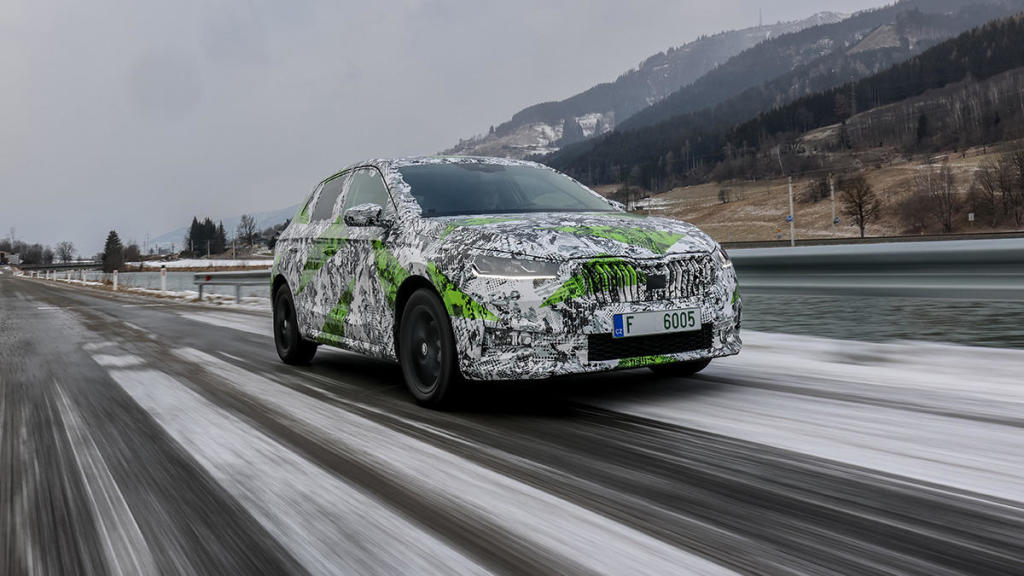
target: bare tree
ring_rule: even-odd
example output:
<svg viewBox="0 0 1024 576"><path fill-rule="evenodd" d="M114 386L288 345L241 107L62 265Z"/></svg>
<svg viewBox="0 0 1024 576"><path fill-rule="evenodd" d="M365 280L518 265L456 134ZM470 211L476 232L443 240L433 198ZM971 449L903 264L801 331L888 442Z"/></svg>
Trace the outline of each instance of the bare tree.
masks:
<svg viewBox="0 0 1024 576"><path fill-rule="evenodd" d="M69 263L74 259L76 251L73 244L68 241L60 241L56 247L56 256L61 263Z"/></svg>
<svg viewBox="0 0 1024 576"><path fill-rule="evenodd" d="M1008 166L1007 172L1009 176L1005 184L1007 191L1008 203L1008 211L1014 218L1015 227L1019 229L1024 225L1024 151L1018 151L1008 157L1004 157L1003 160Z"/></svg>
<svg viewBox="0 0 1024 576"><path fill-rule="evenodd" d="M840 200L842 213L851 218L853 224L859 228L861 238L865 237L866 226L877 220L882 210L882 200L862 175L845 180L841 184Z"/></svg>
<svg viewBox="0 0 1024 576"><path fill-rule="evenodd" d="M961 199L955 185L955 176L947 159L934 175L938 177L934 179L930 197L932 201L930 205L931 211L945 233L952 232L954 217L961 206Z"/></svg>
<svg viewBox="0 0 1024 576"><path fill-rule="evenodd" d="M141 261L141 251L137 243L130 241L124 246L123 253L123 258L124 262L131 262L136 263Z"/></svg>
<svg viewBox="0 0 1024 576"><path fill-rule="evenodd" d="M237 239L246 245L250 245L254 243L257 232L257 226L255 217L248 215L243 215L237 228L236 235Z"/></svg>
<svg viewBox="0 0 1024 576"><path fill-rule="evenodd" d="M1003 165L999 162L988 161L984 163L977 169L972 189L983 205L991 212L991 227L997 227L1000 211L1005 205L1006 199L1002 197L1003 189L1001 185Z"/></svg>

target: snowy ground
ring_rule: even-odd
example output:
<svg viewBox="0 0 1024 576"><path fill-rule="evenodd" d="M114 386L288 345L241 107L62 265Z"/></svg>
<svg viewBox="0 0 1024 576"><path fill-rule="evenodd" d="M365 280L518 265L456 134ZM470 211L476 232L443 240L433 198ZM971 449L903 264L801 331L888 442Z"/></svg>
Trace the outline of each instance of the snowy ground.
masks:
<svg viewBox="0 0 1024 576"><path fill-rule="evenodd" d="M0 531L0 572L287 574L383 573L636 574L1018 574L1024 557L1024 390L1024 351L903 342L876 344L745 331L746 349L739 357L718 360L692 379L660 378L645 369L535 383L469 384L466 403L449 411L426 410L411 403L398 367L322 347L311 366L285 366L276 356L268 314L205 307L51 282L28 282L0 276L0 439L0 525L18 528Z"/></svg>

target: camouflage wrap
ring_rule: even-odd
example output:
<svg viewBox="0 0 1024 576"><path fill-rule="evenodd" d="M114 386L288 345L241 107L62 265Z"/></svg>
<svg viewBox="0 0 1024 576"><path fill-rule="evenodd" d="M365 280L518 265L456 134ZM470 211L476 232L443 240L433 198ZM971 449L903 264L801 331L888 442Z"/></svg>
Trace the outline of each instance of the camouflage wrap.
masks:
<svg viewBox="0 0 1024 576"><path fill-rule="evenodd" d="M424 218L397 168L421 163L470 162L545 167L525 162L486 158L417 158L368 161L341 171L346 183L330 219L317 221L310 216L323 186L317 187L296 218L282 234L276 246L274 276L284 279L294 295L301 332L309 339L381 358L395 359L395 331L403 285L413 281L433 286L450 315L461 371L469 380L538 378L726 356L740 352L739 324L742 306L734 270L715 254L719 245L695 227L684 222L617 212L520 214ZM707 347L690 352L664 354L635 351L625 358L591 361L588 340L591 335L610 335L614 314L674 310L699 307L702 325L709 338ZM345 173L362 167L378 169L389 190L392 202L383 208L387 226L346 226L340 211L350 182ZM496 278L477 274L472 262L480 256L557 262L557 278Z"/></svg>

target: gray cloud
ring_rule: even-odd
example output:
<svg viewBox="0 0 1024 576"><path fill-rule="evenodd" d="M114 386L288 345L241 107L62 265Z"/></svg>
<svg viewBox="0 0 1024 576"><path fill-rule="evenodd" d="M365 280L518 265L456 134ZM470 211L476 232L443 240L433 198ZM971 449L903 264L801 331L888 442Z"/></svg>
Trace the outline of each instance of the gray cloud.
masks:
<svg viewBox="0 0 1024 576"><path fill-rule="evenodd" d="M756 24L758 6L764 6L766 21L804 17L814 10L852 11L882 4L884 0L824 0L820 2L729 0L708 3L673 0L593 1L536 0L504 1L397 0L378 2L231 0L216 3L194 0L165 3L12 0L6 4L0 30L0 212L0 231L15 225L22 239L52 244L68 238L88 255L98 250L109 228L138 241L187 223L194 214L221 217L293 204L323 175L358 158L435 152L501 121L525 105L566 96L616 76L650 54L704 34Z"/></svg>

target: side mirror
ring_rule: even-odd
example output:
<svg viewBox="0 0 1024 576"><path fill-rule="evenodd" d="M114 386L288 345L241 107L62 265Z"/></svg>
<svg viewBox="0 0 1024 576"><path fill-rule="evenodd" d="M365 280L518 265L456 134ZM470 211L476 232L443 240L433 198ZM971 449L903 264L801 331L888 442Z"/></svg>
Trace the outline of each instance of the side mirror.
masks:
<svg viewBox="0 0 1024 576"><path fill-rule="evenodd" d="M389 223L382 218L383 208L381 205L374 203L367 203L352 207L345 211L343 220L346 225L359 227L376 226L383 226Z"/></svg>

